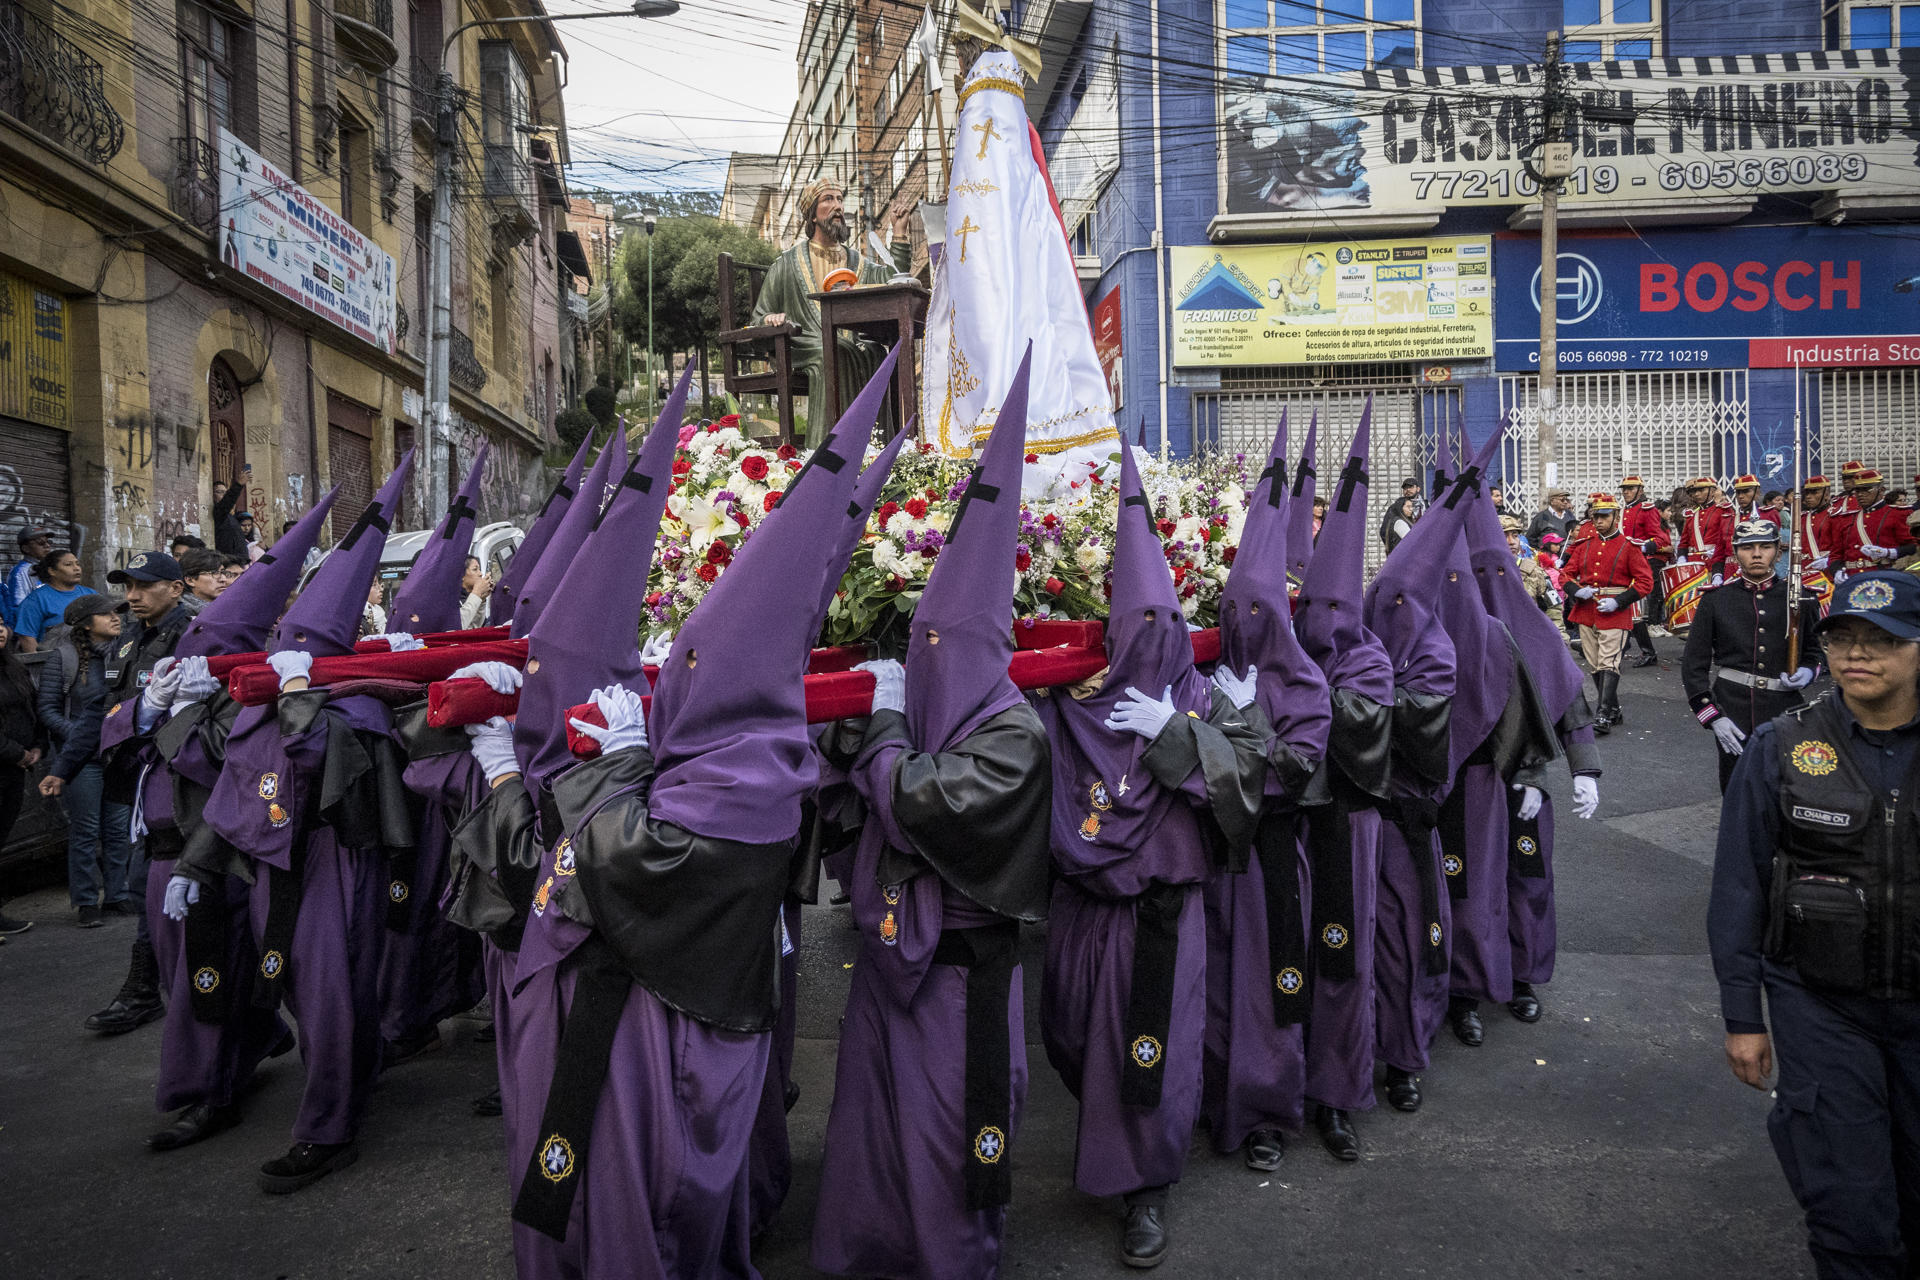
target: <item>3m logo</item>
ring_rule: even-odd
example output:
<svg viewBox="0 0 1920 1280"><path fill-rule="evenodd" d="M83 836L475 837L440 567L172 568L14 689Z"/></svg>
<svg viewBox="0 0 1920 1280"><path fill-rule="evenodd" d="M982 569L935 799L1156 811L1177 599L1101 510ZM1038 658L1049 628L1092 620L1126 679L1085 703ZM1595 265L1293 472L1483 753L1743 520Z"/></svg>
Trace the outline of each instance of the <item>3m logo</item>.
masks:
<svg viewBox="0 0 1920 1280"><path fill-rule="evenodd" d="M1803 805L1794 805L1791 812L1793 818L1831 827L1843 828L1849 825L1850 820L1848 814L1808 807Z"/></svg>

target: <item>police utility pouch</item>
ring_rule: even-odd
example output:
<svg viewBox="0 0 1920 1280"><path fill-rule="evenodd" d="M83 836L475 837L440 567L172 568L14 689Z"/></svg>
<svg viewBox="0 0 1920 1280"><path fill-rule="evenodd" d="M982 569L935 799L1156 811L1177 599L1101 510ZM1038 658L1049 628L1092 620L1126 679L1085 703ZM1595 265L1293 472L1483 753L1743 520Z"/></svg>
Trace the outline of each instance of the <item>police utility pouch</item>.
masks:
<svg viewBox="0 0 1920 1280"><path fill-rule="evenodd" d="M1780 904L1778 959L1792 965L1808 986L1842 993L1864 991L1869 983L1867 956L1868 908L1864 891L1847 877L1797 873L1786 881Z"/></svg>

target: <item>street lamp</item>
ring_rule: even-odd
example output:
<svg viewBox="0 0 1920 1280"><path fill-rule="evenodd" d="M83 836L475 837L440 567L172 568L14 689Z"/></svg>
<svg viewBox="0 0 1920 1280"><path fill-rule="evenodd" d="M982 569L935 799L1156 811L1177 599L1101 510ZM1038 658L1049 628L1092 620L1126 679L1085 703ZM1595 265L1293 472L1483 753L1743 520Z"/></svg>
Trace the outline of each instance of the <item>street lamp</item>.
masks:
<svg viewBox="0 0 1920 1280"><path fill-rule="evenodd" d="M449 477L443 445L450 435L451 271L453 151L458 142L453 80L449 65L450 51L457 37L476 27L547 23L586 19L667 17L679 12L679 0L636 0L628 9L558 14L530 14L474 20L455 26L443 40L437 88L437 115L430 282L432 298L428 357L425 370L425 428L427 451L423 466L417 468L424 495L422 510L430 520L449 503Z"/></svg>
<svg viewBox="0 0 1920 1280"><path fill-rule="evenodd" d="M657 223L657 214L650 209L643 212L642 226L647 237L648 295L648 315L647 328L649 352L647 362L649 420L655 417L654 403L656 380L653 364L654 357L653 300L653 263L651 243Z"/></svg>

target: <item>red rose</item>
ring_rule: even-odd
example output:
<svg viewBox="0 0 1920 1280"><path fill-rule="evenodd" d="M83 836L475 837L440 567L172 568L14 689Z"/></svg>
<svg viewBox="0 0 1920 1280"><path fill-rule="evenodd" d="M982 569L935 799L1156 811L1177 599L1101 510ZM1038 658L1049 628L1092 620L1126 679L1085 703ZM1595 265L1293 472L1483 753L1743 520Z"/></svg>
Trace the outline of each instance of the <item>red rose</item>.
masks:
<svg viewBox="0 0 1920 1280"><path fill-rule="evenodd" d="M1196 594L1197 590L1197 583L1188 583L1180 592L1181 598L1190 598Z"/></svg>
<svg viewBox="0 0 1920 1280"><path fill-rule="evenodd" d="M712 564L702 564L697 570L697 576L704 582L711 583L716 580L719 572L718 568Z"/></svg>
<svg viewBox="0 0 1920 1280"><path fill-rule="evenodd" d="M902 590L905 585L904 579L897 575L891 575L888 580L888 588L896 592Z"/></svg>
<svg viewBox="0 0 1920 1280"><path fill-rule="evenodd" d="M1055 595L1061 594L1065 590L1065 585L1061 580L1056 577L1049 577L1045 583L1045 588L1048 593Z"/></svg>
<svg viewBox="0 0 1920 1280"><path fill-rule="evenodd" d="M745 528L750 526L750 519L746 513L736 509L731 513L731 517L740 527Z"/></svg>
<svg viewBox="0 0 1920 1280"><path fill-rule="evenodd" d="M726 428L726 427L737 428L741 419L738 413L723 416L715 421L715 426Z"/></svg>
<svg viewBox="0 0 1920 1280"><path fill-rule="evenodd" d="M1039 462L1039 454L1032 452L1025 453L1024 461L1029 464L1033 464Z"/></svg>
<svg viewBox="0 0 1920 1280"><path fill-rule="evenodd" d="M1058 519L1054 513L1049 512L1043 515L1041 522L1043 527L1051 529L1057 525Z"/></svg>
<svg viewBox="0 0 1920 1280"><path fill-rule="evenodd" d="M1223 551L1223 559L1225 563L1229 565L1233 564L1238 548L1229 546Z"/></svg>
<svg viewBox="0 0 1920 1280"><path fill-rule="evenodd" d="M933 547L925 547L919 552L923 557L929 560L935 559L938 554L938 549Z"/></svg>
<svg viewBox="0 0 1920 1280"><path fill-rule="evenodd" d="M797 473L802 469L802 465L798 460L790 458L786 463L787 468L790 473Z"/></svg>
<svg viewBox="0 0 1920 1280"><path fill-rule="evenodd" d="M797 456L797 451L791 444L781 444L776 451L777 457L783 460L791 459Z"/></svg>
<svg viewBox="0 0 1920 1280"><path fill-rule="evenodd" d="M924 495L927 500L937 500L940 495L936 489L932 488L928 488L924 490Z"/></svg>
<svg viewBox="0 0 1920 1280"><path fill-rule="evenodd" d="M1031 565L1031 552L1026 546L1018 546L1016 552L1015 561L1017 571L1025 573Z"/></svg>
<svg viewBox="0 0 1920 1280"><path fill-rule="evenodd" d="M1173 580L1176 586L1183 582L1188 572L1187 566L1183 564L1178 564L1173 566L1172 573Z"/></svg>
<svg viewBox="0 0 1920 1280"><path fill-rule="evenodd" d="M730 562L732 551L729 545L722 540L716 539L709 547L706 558L709 563L715 565L724 565Z"/></svg>
<svg viewBox="0 0 1920 1280"><path fill-rule="evenodd" d="M1175 531L1176 527L1174 521L1163 519L1157 522L1156 527L1161 536L1166 537L1171 537Z"/></svg>
<svg viewBox="0 0 1920 1280"><path fill-rule="evenodd" d="M712 434L717 434L721 429L720 423L716 421L708 424L706 428L707 433Z"/></svg>
<svg viewBox="0 0 1920 1280"><path fill-rule="evenodd" d="M927 501L917 497L908 500L905 505L905 510L915 520L923 519L927 511Z"/></svg>
<svg viewBox="0 0 1920 1280"><path fill-rule="evenodd" d="M880 508L878 515L878 522L883 527L900 509L899 504L889 501Z"/></svg>
<svg viewBox="0 0 1920 1280"><path fill-rule="evenodd" d="M690 459L680 458L675 461L672 468L672 475L677 476L684 476L689 474L693 465Z"/></svg>
<svg viewBox="0 0 1920 1280"><path fill-rule="evenodd" d="M740 471L750 479L756 482L764 481L767 476L769 470L767 461L763 457L756 455L749 455L740 461Z"/></svg>
<svg viewBox="0 0 1920 1280"><path fill-rule="evenodd" d="M763 497L763 511L771 513L776 507L782 496L781 492L771 491Z"/></svg>

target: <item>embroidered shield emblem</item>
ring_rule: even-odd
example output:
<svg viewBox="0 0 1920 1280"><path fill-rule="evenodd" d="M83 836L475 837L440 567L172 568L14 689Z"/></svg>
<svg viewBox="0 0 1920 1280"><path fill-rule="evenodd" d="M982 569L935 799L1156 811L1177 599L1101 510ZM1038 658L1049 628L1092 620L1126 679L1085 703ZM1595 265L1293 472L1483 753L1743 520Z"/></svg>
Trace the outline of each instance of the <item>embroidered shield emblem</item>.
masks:
<svg viewBox="0 0 1920 1280"><path fill-rule="evenodd" d="M220 975L217 970L211 967L202 967L195 972L193 982L196 990L203 994L208 994L216 990L220 983Z"/></svg>
<svg viewBox="0 0 1920 1280"><path fill-rule="evenodd" d="M548 877L538 888L533 900L532 909L537 916L543 916L548 906L554 881L552 877Z"/></svg>
<svg viewBox="0 0 1920 1280"><path fill-rule="evenodd" d="M883 944L890 947L897 945L898 940L899 928L893 912L888 911L878 927L878 934Z"/></svg>
<svg viewBox="0 0 1920 1280"><path fill-rule="evenodd" d="M276 803L270 803L268 807L268 817L271 826L277 829L286 826L290 820L289 816L283 808Z"/></svg>
<svg viewBox="0 0 1920 1280"><path fill-rule="evenodd" d="M1079 833L1082 839L1091 842L1097 838L1101 829L1101 823L1098 813L1090 813L1079 827Z"/></svg>
<svg viewBox="0 0 1920 1280"><path fill-rule="evenodd" d="M1875 580L1857 584L1848 592L1848 605L1850 609L1862 611L1875 611L1886 607L1893 602L1895 593L1892 586L1887 582Z"/></svg>
<svg viewBox="0 0 1920 1280"><path fill-rule="evenodd" d="M542 1176L555 1183L561 1182L571 1175L575 1167L575 1157L569 1142L562 1136L555 1134L550 1136L542 1146L540 1159Z"/></svg>
<svg viewBox="0 0 1920 1280"><path fill-rule="evenodd" d="M1825 776L1834 772L1838 765L1838 753L1832 745L1818 740L1807 740L1796 745L1790 754L1791 763L1802 772L1812 776Z"/></svg>
<svg viewBox="0 0 1920 1280"><path fill-rule="evenodd" d="M976 1159L985 1164L996 1164L1004 1151L1005 1135L997 1126L986 1126L981 1129L974 1140L973 1149Z"/></svg>

